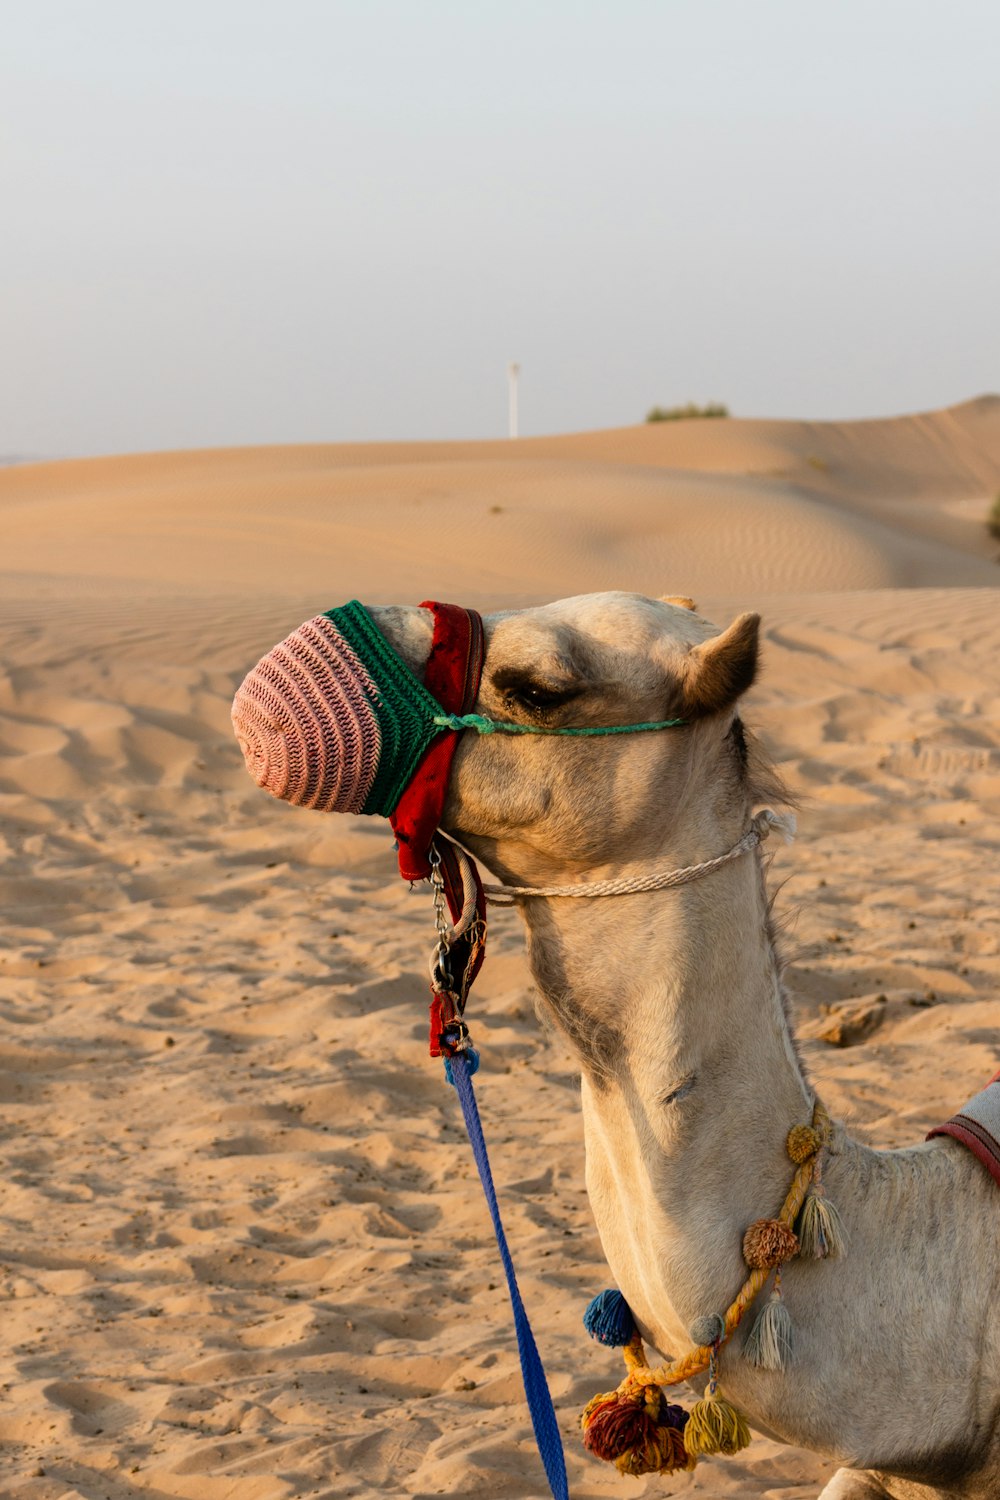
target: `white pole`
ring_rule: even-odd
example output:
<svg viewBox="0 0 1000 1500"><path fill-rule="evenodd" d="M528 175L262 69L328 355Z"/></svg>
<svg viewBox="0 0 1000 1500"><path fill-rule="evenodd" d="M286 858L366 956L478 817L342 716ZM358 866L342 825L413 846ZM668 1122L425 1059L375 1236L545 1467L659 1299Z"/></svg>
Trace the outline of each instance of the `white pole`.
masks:
<svg viewBox="0 0 1000 1500"><path fill-rule="evenodd" d="M520 364L511 362L508 367L509 421L509 439L516 439L518 435L518 378L520 370Z"/></svg>

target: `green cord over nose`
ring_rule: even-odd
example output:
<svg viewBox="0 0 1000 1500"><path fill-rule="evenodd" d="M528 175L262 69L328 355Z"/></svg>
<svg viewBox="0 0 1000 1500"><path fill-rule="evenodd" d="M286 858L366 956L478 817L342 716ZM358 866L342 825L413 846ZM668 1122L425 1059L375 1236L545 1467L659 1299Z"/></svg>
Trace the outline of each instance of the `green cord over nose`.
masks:
<svg viewBox="0 0 1000 1500"><path fill-rule="evenodd" d="M442 728L457 731L472 729L483 736L494 733L575 736L606 736L626 733L650 731L683 726L688 722L682 719L672 719L611 726L563 727L543 727L496 720L477 714L458 715L442 714L435 717L433 722Z"/></svg>

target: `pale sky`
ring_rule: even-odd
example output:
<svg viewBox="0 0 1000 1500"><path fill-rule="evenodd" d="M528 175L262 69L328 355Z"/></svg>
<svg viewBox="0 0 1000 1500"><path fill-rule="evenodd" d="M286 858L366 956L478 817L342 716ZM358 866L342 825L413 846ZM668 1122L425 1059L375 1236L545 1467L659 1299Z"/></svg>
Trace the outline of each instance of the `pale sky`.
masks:
<svg viewBox="0 0 1000 1500"><path fill-rule="evenodd" d="M0 455L56 456L249 443L505 436L507 361L521 362L521 431L526 435L631 424L652 405L721 399L737 414L841 419L932 408L1000 388L1000 7L995 0L531 0L0 0L0 269Z"/></svg>

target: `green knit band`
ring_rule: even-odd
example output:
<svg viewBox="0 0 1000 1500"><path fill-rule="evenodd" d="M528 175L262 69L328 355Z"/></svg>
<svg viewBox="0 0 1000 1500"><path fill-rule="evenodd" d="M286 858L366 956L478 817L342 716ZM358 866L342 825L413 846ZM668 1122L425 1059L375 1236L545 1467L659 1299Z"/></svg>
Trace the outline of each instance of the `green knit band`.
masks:
<svg viewBox="0 0 1000 1500"><path fill-rule="evenodd" d="M358 600L325 612L365 668L378 690L375 710L382 739L375 778L360 812L388 817L394 811L429 745L443 732L444 727L434 722L445 714L442 707L394 651Z"/></svg>
<svg viewBox="0 0 1000 1500"><path fill-rule="evenodd" d="M546 727L499 720L476 714L441 714L435 718L435 723L442 728L457 731L472 729L482 735L501 733L516 735L541 735L556 736L597 737L656 730L685 726L688 721L681 719L671 719L663 721L647 721L610 726Z"/></svg>

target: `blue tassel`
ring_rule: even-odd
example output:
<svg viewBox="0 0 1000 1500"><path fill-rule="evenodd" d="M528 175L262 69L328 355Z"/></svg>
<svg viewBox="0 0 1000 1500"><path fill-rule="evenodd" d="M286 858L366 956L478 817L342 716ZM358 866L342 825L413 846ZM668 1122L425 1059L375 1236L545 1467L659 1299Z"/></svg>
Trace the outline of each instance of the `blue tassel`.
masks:
<svg viewBox="0 0 1000 1500"><path fill-rule="evenodd" d="M596 1340L607 1347L623 1347L629 1343L635 1332L634 1320L626 1299L618 1289L607 1289L598 1294L587 1306L583 1319L585 1329Z"/></svg>

